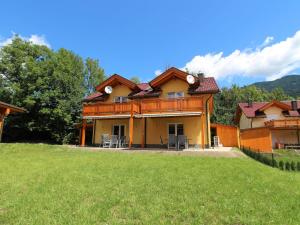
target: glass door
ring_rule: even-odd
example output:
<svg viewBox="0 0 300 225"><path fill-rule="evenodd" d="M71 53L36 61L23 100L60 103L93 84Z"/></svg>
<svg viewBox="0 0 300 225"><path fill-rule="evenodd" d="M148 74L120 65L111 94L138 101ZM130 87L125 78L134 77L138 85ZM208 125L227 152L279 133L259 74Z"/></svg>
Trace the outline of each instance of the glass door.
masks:
<svg viewBox="0 0 300 225"><path fill-rule="evenodd" d="M184 129L183 124L175 123L171 124L169 124L168 127L168 134L171 135L169 134L174 134L176 136L180 135L184 135Z"/></svg>
<svg viewBox="0 0 300 225"><path fill-rule="evenodd" d="M115 135L117 135L119 139L120 139L120 138L125 136L125 125L115 125L113 126L113 130L112 134Z"/></svg>

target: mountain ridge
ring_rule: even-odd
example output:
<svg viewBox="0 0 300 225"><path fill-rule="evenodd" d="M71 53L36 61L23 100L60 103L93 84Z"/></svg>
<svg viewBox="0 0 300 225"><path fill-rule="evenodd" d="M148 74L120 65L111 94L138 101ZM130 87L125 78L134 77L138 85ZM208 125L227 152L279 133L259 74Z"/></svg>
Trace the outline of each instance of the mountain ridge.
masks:
<svg viewBox="0 0 300 225"><path fill-rule="evenodd" d="M264 89L268 91L271 91L276 88L282 88L285 93L290 96L295 98L300 97L300 75L295 74L293 75L287 75L283 77L273 81L269 81L257 82L247 86L255 86L261 89Z"/></svg>

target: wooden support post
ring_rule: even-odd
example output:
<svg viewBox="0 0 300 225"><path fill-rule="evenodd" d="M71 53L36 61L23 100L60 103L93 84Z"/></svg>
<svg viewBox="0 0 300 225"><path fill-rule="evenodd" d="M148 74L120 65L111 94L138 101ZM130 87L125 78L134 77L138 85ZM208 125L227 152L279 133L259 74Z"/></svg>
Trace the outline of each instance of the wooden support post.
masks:
<svg viewBox="0 0 300 225"><path fill-rule="evenodd" d="M131 111L129 121L129 148L131 148L133 143L133 125L134 127L133 121L134 123L133 118L133 102L131 102Z"/></svg>
<svg viewBox="0 0 300 225"><path fill-rule="evenodd" d="M86 121L84 118L82 121L81 136L81 141L80 146L83 146L81 147L85 146L85 141L86 127Z"/></svg>
<svg viewBox="0 0 300 225"><path fill-rule="evenodd" d="M141 123L142 123L141 126L142 124L141 129L141 147L144 148L145 146L145 117L143 117Z"/></svg>
<svg viewBox="0 0 300 225"><path fill-rule="evenodd" d="M202 130L201 132L202 136L201 140L202 138L202 142L201 142L203 150L205 149L205 117L203 113L201 116L201 120Z"/></svg>

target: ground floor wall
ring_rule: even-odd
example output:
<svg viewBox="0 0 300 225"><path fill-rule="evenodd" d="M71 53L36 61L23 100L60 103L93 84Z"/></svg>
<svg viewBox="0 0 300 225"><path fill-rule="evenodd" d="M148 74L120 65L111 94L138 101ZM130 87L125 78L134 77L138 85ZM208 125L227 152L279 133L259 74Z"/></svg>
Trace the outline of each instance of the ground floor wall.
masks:
<svg viewBox="0 0 300 225"><path fill-rule="evenodd" d="M168 130L168 124L183 124L184 134L189 140L189 145L192 147L202 147L203 139L206 144L206 125L205 118L201 116L190 116L188 117L175 117L153 118L134 118L133 127L133 145L140 146L143 142L148 147L159 147L162 143L167 146ZM95 144L100 144L102 134L112 134L112 130L114 125L125 125L125 135L128 140L129 134L129 118L124 119L100 119L94 121L93 142Z"/></svg>
<svg viewBox="0 0 300 225"><path fill-rule="evenodd" d="M271 131L272 139L272 146L273 148L277 148L279 143L280 144L282 145L285 144L300 144L300 137L299 130L295 129L277 129Z"/></svg>

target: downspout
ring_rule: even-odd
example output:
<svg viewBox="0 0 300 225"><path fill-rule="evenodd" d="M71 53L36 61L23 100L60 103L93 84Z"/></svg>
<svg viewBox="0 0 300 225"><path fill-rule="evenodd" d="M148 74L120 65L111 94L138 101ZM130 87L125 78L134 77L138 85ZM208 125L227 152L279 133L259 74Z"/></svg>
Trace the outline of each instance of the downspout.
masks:
<svg viewBox="0 0 300 225"><path fill-rule="evenodd" d="M211 144L209 141L209 119L211 118L208 118L208 109L209 111L208 103L212 96L213 96L211 93L210 95L206 100L205 106L206 108L205 112L206 114L206 135L207 147L210 148Z"/></svg>

